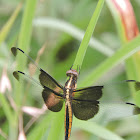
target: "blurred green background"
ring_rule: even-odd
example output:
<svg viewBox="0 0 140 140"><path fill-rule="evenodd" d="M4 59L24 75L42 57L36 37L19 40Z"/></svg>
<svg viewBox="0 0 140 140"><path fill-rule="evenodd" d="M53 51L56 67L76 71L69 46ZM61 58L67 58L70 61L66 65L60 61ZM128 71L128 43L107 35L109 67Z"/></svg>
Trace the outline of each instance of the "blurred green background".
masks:
<svg viewBox="0 0 140 140"><path fill-rule="evenodd" d="M0 74L0 80L6 72L7 83L9 83L8 88L0 97L0 140L8 139L12 140L16 139L19 134L22 138L22 126L22 122L27 139L42 140L50 139L53 140L58 139L62 140L64 133L63 127L59 128L59 126L63 126L64 124L59 123L57 118L57 125L55 125L56 119L59 115L61 121L63 120L64 114L51 113L47 110L44 114L37 117L28 114L18 110L24 106L30 106L38 108L41 108L43 104L43 100L41 96L41 89L36 84L32 84L28 80L21 88L23 92L22 96L18 96L16 80L12 77L12 71L17 70L16 63L17 59L12 55L10 50L12 46L20 47L19 45L23 46L27 44L25 49L21 48L35 60L39 56L38 52L43 46L45 48L39 59L39 66L45 70L58 81L64 85L66 78L66 71L72 66L82 38L97 4L98 0L70 0L72 1L64 0L38 0L37 3L32 0L27 7L27 1L9 0L0 0ZM106 3L105 3L101 12L100 16L93 34L93 41L88 47L79 76L78 83L82 83L89 73L93 71L96 67L107 59L112 55L120 48L121 44L112 15ZM94 127L90 126L89 122L85 123L86 130L82 127L76 125L77 121L72 128L71 140L81 139L82 140L97 140L104 139L99 136L102 135L108 135L109 139L116 140L114 139L139 140L140 138L140 123L137 117L131 117L126 119L116 120L108 124L101 121L99 122L101 129L94 124L94 120L90 120L97 130L97 132L90 132ZM104 84L107 82L125 80L127 79L126 70L122 64L118 65L99 79L98 79L96 84ZM139 0L131 0L132 6L133 6L138 26L140 27L140 23L139 12L140 4ZM22 1L22 5L17 15L15 15L15 20L13 23L9 20L17 7ZM28 30L21 35L22 28L27 26L32 23L30 22L33 17L33 23ZM18 70L28 73L29 69L29 61L27 61L26 66ZM29 20L29 24L27 23L23 25L22 21L24 16L30 14ZM27 42L22 42L22 36L29 36ZM27 8L29 13L25 14L25 8ZM23 98L24 102L20 103L18 102ZM20 119L20 114L22 119L18 121L18 116ZM24 62L27 58L23 56ZM37 73L33 77L37 78ZM22 60L18 60L22 64ZM128 88L124 91L127 92ZM5 26L5 30L3 30L4 26ZM105 131L101 130L105 128ZM5 25L9 24L9 26Z"/></svg>

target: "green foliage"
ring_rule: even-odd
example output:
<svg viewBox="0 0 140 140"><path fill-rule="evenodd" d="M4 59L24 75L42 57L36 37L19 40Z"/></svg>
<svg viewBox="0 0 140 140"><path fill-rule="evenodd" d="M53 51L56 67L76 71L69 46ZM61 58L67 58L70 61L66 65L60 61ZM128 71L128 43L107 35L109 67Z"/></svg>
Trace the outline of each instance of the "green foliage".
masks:
<svg viewBox="0 0 140 140"><path fill-rule="evenodd" d="M127 79L125 70L118 71L119 67L118 65L123 62L129 57L140 49L140 36L139 36L130 42L124 45L124 47L120 48L121 41L119 41L118 36L115 30L115 25L110 14L110 12L104 3L104 0L100 0L97 2L96 0L78 1L74 0L70 1L59 0L45 1L29 0L23 1L22 9L20 6L16 7L19 3L19 1L14 1L14 4L9 4L9 0L1 2L0 9L2 11L0 15L0 24L4 28L1 28L0 33L0 80L3 75L3 71L6 70L12 87L11 91L6 90L4 94L0 94L0 120L0 129L5 135L0 134L0 139L4 140L6 136L12 139L17 139L19 130L19 122L22 126L22 121L21 117L23 114L23 126L25 129L25 134L28 140L62 140L64 137L64 107L60 113L54 113L47 110L44 115L40 115L37 119L22 111L22 106L30 106L40 108L44 104L41 95L41 90L36 86L28 81L19 83L13 78L12 73L15 70L20 70L25 72L29 71L28 65L29 63L24 55L19 55L16 59L11 55L10 50L12 46L16 46L22 49L31 56L34 60L39 56L38 51L45 44L46 48L41 55L39 63L39 66L47 71L57 80L64 84L66 79L65 72L72 66L76 69L78 64L81 68L80 75L78 81L78 87L91 86L94 82L98 80L105 74L107 74L108 79L103 81L102 83L106 83L106 81L124 80ZM76 128L80 128L80 134L88 139L89 139L95 135L98 137L109 140L117 140L130 139L135 135L135 139L139 139L139 133L129 126L127 122L127 127L133 133L127 134L123 130L125 128L120 125L126 122L120 121L118 123L112 122L110 126L115 126L111 129L109 131L100 119L99 123L93 123L93 121L80 121L74 118L74 121L72 129L71 139L78 139L78 132ZM116 66L114 73L118 73L112 76L106 73ZM33 119L35 122L27 130L27 123ZM92 38L93 42L88 45L92 32L96 38ZM135 11L139 12L137 2L132 2L135 6ZM120 135L114 132L119 129L122 129L122 132ZM87 28L83 41L82 39L84 32ZM37 74L33 76L38 80ZM2 9L2 7L6 7L9 6L9 8ZM6 120L2 122L4 115ZM17 65L15 69L15 65L14 67L15 60ZM130 123L134 121L137 120L132 119ZM140 131L139 123L138 121L138 128Z"/></svg>

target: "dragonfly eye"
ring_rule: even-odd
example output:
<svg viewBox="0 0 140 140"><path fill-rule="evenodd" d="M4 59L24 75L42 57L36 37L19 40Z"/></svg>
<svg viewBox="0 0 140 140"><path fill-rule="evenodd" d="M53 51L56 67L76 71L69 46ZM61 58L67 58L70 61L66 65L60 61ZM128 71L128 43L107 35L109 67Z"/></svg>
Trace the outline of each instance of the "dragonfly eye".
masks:
<svg viewBox="0 0 140 140"><path fill-rule="evenodd" d="M69 69L66 73L66 75L70 77L70 76L74 75L73 76L77 78L78 76L78 72L76 70L72 69L70 71Z"/></svg>

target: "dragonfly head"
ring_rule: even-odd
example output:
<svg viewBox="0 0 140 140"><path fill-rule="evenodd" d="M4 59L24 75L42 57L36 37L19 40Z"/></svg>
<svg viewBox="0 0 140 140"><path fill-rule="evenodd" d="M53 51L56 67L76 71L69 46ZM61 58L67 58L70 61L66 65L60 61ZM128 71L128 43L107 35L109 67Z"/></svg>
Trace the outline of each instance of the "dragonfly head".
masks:
<svg viewBox="0 0 140 140"><path fill-rule="evenodd" d="M78 77L78 72L76 70L72 69L71 69L67 71L66 74L67 76L71 77L72 76L76 78Z"/></svg>

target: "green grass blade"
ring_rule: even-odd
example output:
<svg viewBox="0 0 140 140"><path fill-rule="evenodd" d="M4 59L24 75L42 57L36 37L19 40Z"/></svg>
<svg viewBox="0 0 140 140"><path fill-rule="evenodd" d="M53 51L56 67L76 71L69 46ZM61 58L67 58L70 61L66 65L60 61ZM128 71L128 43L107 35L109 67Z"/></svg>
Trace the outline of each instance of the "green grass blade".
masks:
<svg viewBox="0 0 140 140"><path fill-rule="evenodd" d="M5 40L9 32L10 31L13 24L21 9L22 5L21 2L17 7L12 15L8 21L2 29L1 28L0 35L0 44Z"/></svg>
<svg viewBox="0 0 140 140"><path fill-rule="evenodd" d="M74 123L73 124L74 126L86 131L87 131L94 134L99 137L105 140L124 140L124 139L110 131L105 128L100 126L97 124L93 122L83 121L76 119L74 119Z"/></svg>
<svg viewBox="0 0 140 140"><path fill-rule="evenodd" d="M49 128L50 124L50 123L53 117L53 114L51 113L49 114L48 114L45 116L44 117L41 121L37 124L36 125L30 132L27 136L27 140L41 140L42 139L42 135L43 137Z"/></svg>
<svg viewBox="0 0 140 140"><path fill-rule="evenodd" d="M99 0L99 1L94 13L88 26L83 40L78 51L78 54L77 52L76 58L74 62L73 69L76 69L78 72L77 67L78 66L82 67L81 66L84 58L84 56L86 52L86 50L88 46L88 44L94 29L100 13L104 3L104 0ZM54 139L52 140L58 140L59 133L58 132L58 128L63 131L61 131L62 133L60 134L64 134L64 130L62 124L64 124L64 118L59 116L65 116L64 115L64 108L63 111L60 112L60 115L58 114L55 115L59 117L57 117L54 119L54 123L55 122L50 131L48 139L50 140ZM55 124L55 128L54 126Z"/></svg>
<svg viewBox="0 0 140 140"><path fill-rule="evenodd" d="M0 102L5 113L5 115L8 121L9 132L8 137L10 139L16 139L17 135L17 128L15 124L16 124L15 117L14 111L13 113L10 106L10 105L2 93L0 93Z"/></svg>
<svg viewBox="0 0 140 140"><path fill-rule="evenodd" d="M37 0L29 0L29 1L27 0L26 3L24 12L22 21L21 26L20 35L19 33L18 47L22 49L23 49L26 53L29 47L31 37L32 27L32 21L34 17L35 11ZM18 63L17 69L22 71L22 69L23 71L26 65L26 57L23 55L17 55L17 65ZM22 93L23 89L19 88L21 87L20 85L24 86L22 85L24 84L19 83L21 84L18 84L16 94L15 93L16 102L18 105L21 104L22 98Z"/></svg>
<svg viewBox="0 0 140 140"><path fill-rule="evenodd" d="M121 48L111 57L107 59L100 65L90 74L88 76L81 85L82 86L87 86L91 85L104 74L112 68L118 64L122 62L129 57L139 50L140 50L140 36L137 37L129 43L125 45L125 46Z"/></svg>
<svg viewBox="0 0 140 140"><path fill-rule="evenodd" d="M28 133L27 140L35 139L33 140L59 140L63 139L64 135L64 114L60 113L62 112L53 113L55 112L50 112L50 114L48 114L45 116L44 117L36 126L29 134Z"/></svg>
<svg viewBox="0 0 140 140"><path fill-rule="evenodd" d="M18 43L18 47L26 51L29 46L30 42L32 27L32 21L34 16L37 0L26 0L25 9L23 15L20 31ZM23 82L19 83L19 82L15 80L16 84L15 83L14 98L17 108L17 110L15 112L15 120L13 120L15 125L14 125L13 129L10 130L13 131L9 133L14 135L13 136L14 138L11 137L11 139L18 139L16 138L18 135L18 129L17 129L19 124L18 123L18 117L20 113L21 109L20 109L22 104L23 98L24 85ZM26 57L23 55L17 55L17 69L22 71L23 69L24 71L26 61Z"/></svg>
<svg viewBox="0 0 140 140"><path fill-rule="evenodd" d="M104 0L99 0L97 6L91 19L88 26L83 39L81 43L75 59L74 63L72 68L75 69L77 69L77 65L79 67L81 67L86 51L91 37L93 33L95 27L101 11L104 3Z"/></svg>
<svg viewBox="0 0 140 140"><path fill-rule="evenodd" d="M8 118L9 123L11 123L12 125L13 119L13 113L11 109L9 104L8 103L6 99L2 93L0 93L0 102L2 106L5 113L7 120Z"/></svg>
<svg viewBox="0 0 140 140"><path fill-rule="evenodd" d="M125 33L124 26L121 25L123 24L120 16L115 6L114 6L112 1L108 0L106 0L106 2L110 10L114 20L116 24L114 25L116 25L118 34L121 40L120 39L121 43L127 42L126 41L126 37Z"/></svg>
<svg viewBox="0 0 140 140"><path fill-rule="evenodd" d="M59 19L47 17L39 17L41 18L36 18L33 22L33 26L35 26L37 28L45 28L52 29L50 28L54 29L59 30L59 31L67 33L67 34L72 36L74 38L80 41L82 41L83 37L85 33L84 30L82 30L75 26L65 21ZM107 56L110 56L114 54L114 50L108 45L106 45L94 37L91 37L90 42L89 40L89 45L91 46L88 46L93 48L97 50L103 54Z"/></svg>
<svg viewBox="0 0 140 140"><path fill-rule="evenodd" d="M123 46L128 42L133 39L137 36L139 31L138 32L138 27L136 21L135 15L135 11L133 10L133 6L132 6L130 1L126 1L124 2L124 6L128 5L127 6L127 9L124 9L120 6L115 6L115 2L108 0L107 1L108 7L109 7L114 19L117 28L118 34L123 45ZM125 67L128 80L129 79L134 79L140 81L140 72L139 74L140 68L140 59L139 52L137 52L131 57L125 61ZM132 85L134 84L130 84L130 88L132 93L135 93L136 91L134 86ZM137 98L135 98L135 102L139 105L140 105L140 96L137 96ZM138 95L137 93L136 95ZM129 26L130 25L132 26Z"/></svg>
<svg viewBox="0 0 140 140"><path fill-rule="evenodd" d="M54 115L53 120L51 126L52 128L50 130L49 135L47 139L48 140L53 140L51 139L56 140L60 140L64 138L64 133L65 135L64 128L64 115L65 117L64 112L64 106L63 109L61 112L53 113Z"/></svg>

